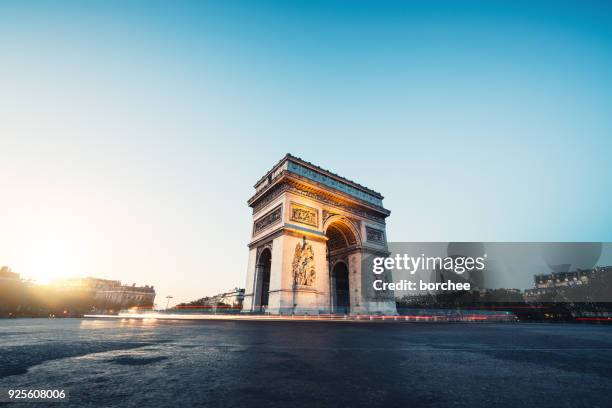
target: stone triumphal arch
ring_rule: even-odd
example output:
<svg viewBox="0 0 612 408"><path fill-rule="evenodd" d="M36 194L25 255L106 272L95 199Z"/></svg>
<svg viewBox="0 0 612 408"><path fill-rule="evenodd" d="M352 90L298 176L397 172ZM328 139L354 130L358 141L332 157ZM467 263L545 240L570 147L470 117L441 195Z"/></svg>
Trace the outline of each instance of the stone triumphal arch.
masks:
<svg viewBox="0 0 612 408"><path fill-rule="evenodd" d="M374 291L372 281L378 279L366 265L371 256L388 256L385 228L385 220L391 213L382 205L383 195L296 157L288 154L255 184L255 193L247 202L253 210L253 224L249 252L246 288L243 310L247 312L266 312L274 314L316 314L325 313L348 314L396 314L393 292ZM385 272L384 280L391 280L390 272Z"/></svg>

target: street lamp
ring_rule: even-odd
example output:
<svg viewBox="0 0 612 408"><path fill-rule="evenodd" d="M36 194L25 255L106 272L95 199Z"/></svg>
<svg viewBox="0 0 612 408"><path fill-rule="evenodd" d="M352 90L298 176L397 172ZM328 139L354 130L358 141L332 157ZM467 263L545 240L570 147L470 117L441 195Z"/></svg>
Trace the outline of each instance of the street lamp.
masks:
<svg viewBox="0 0 612 408"><path fill-rule="evenodd" d="M166 295L167 302L166 309L168 309L169 305L170 298L171 299L174 297L169 295L167 297Z"/></svg>

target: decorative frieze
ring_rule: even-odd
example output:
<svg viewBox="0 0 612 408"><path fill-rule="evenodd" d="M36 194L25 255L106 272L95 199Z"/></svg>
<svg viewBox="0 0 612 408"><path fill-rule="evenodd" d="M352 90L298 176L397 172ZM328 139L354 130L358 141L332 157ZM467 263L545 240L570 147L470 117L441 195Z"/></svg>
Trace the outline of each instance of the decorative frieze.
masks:
<svg viewBox="0 0 612 408"><path fill-rule="evenodd" d="M253 236L257 235L261 231L269 227L270 226L280 222L282 218L282 206L280 205L258 219L254 223L253 232Z"/></svg>
<svg viewBox="0 0 612 408"><path fill-rule="evenodd" d="M327 187L335 189L369 203L382 207L382 199L366 192L361 189L356 188L348 184L323 174L319 171L313 170L295 162L289 160L287 168L290 172L294 173L324 185Z"/></svg>
<svg viewBox="0 0 612 408"><path fill-rule="evenodd" d="M366 226L366 233L367 241L383 244L384 242L384 232L380 230L373 228L369 226Z"/></svg>
<svg viewBox="0 0 612 408"><path fill-rule="evenodd" d="M318 210L314 208L292 202L290 208L290 220L315 227L318 227Z"/></svg>
<svg viewBox="0 0 612 408"><path fill-rule="evenodd" d="M256 214L264 208L265 206L285 192L289 192L313 199L328 205L336 207L361 217L367 218L379 223L384 224L385 218L377 215L370 211L365 211L353 205L350 205L335 199L328 195L325 195L315 191L302 184L292 180L287 180L278 184L264 194L265 195L257 200L257 204L253 206L253 214Z"/></svg>
<svg viewBox="0 0 612 408"><path fill-rule="evenodd" d="M291 186L286 183L280 183L275 185L262 196L257 200L257 204L253 206L253 213L254 215L259 212L272 201L278 197L286 191L290 190Z"/></svg>

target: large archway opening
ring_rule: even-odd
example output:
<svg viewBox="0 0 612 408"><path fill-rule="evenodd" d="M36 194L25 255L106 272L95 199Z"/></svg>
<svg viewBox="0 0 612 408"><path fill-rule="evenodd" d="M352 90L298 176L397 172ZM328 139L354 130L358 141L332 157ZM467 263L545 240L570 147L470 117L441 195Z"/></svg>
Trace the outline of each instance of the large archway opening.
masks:
<svg viewBox="0 0 612 408"><path fill-rule="evenodd" d="M357 244L357 238L351 228L343 222L335 221L328 226L326 231L328 252L330 255Z"/></svg>
<svg viewBox="0 0 612 408"><path fill-rule="evenodd" d="M329 274L330 278L330 300L332 313L343 314L349 314L351 309L350 298L350 285L348 255L351 251L358 247L358 239L355 231L340 218L330 224L326 230L328 264L330 268Z"/></svg>
<svg viewBox="0 0 612 408"><path fill-rule="evenodd" d="M340 314L350 314L350 297L349 274L347 265L343 262L339 262L334 265L332 273L333 297L333 312Z"/></svg>
<svg viewBox="0 0 612 408"><path fill-rule="evenodd" d="M266 248L260 254L257 265L257 287L259 290L258 298L256 304L259 308L259 310L263 311L267 308L269 301L270 274L271 266L271 251Z"/></svg>

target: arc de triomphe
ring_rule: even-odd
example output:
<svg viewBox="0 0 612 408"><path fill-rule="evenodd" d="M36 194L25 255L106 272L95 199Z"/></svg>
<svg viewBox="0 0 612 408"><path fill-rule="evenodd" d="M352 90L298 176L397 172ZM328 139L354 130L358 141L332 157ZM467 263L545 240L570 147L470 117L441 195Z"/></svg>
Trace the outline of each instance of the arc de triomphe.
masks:
<svg viewBox="0 0 612 408"><path fill-rule="evenodd" d="M372 286L373 280L382 278L373 274L370 268L363 266L371 256L388 256L385 228L385 219L391 212L383 207L381 194L291 155L289 153L255 184L255 193L247 203L253 210L253 225L249 251L247 278L243 312L266 312L274 314L314 314L327 313L350 314L396 314L393 292L375 291ZM382 279L391 280L390 271Z"/></svg>

